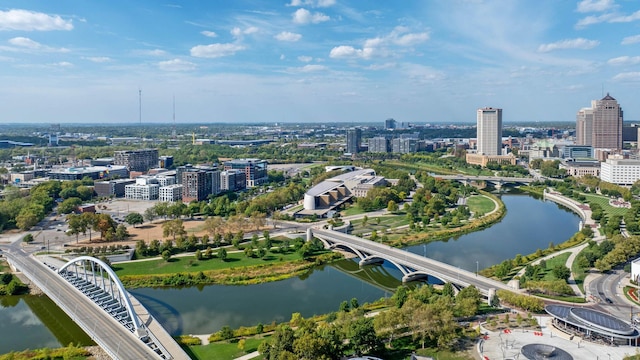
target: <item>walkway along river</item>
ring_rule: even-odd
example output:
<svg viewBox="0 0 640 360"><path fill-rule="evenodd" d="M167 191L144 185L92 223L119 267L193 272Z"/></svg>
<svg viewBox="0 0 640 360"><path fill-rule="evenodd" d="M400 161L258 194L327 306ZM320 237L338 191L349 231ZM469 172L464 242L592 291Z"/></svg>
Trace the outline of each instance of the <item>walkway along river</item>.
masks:
<svg viewBox="0 0 640 360"><path fill-rule="evenodd" d="M371 267L362 270L351 260L344 260L335 264L317 267L310 273L300 277L264 284L241 286L216 285L186 288L144 288L131 291L172 334L206 334L214 332L227 325L231 328L289 320L293 312L299 312L305 317L337 310L342 301L357 298L360 303L369 302L391 295L400 282L400 272L391 266ZM580 218L573 213L551 202L546 202L523 195L504 195L502 199L508 211L502 222L481 231L463 235L458 238L409 247L409 251L436 259L470 271L487 267L520 254L525 255L547 247L550 242L558 244L567 240L577 231ZM31 331L47 331L37 313L29 312L29 306L21 306L21 318L12 317L13 307L0 307L0 324L12 324L8 326L0 326L0 337L10 333L14 336L26 338ZM30 342L17 345L0 343L0 352L53 345L58 334L45 341L34 339Z"/></svg>

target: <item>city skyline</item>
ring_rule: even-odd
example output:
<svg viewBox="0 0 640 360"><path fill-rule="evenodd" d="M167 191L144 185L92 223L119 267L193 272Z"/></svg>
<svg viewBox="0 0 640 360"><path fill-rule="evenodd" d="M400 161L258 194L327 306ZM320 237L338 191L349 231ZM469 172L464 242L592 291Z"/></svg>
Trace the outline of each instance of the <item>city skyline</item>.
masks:
<svg viewBox="0 0 640 360"><path fill-rule="evenodd" d="M0 9L0 61L2 68L3 123L138 123L173 123L173 99L175 95L175 119L177 123L348 122L381 122L390 117L405 123L476 122L473 113L479 107L491 106L505 109L504 122L547 121L575 121L576 110L608 92L620 102L627 120L640 119L640 105L633 100L640 77L640 7L635 2L607 0L517 2L507 1L406 1L399 4L377 1L308 0L215 2L193 4L181 1L158 3L151 1L93 3L80 7L73 1L9 0ZM139 114L139 90L143 107Z"/></svg>

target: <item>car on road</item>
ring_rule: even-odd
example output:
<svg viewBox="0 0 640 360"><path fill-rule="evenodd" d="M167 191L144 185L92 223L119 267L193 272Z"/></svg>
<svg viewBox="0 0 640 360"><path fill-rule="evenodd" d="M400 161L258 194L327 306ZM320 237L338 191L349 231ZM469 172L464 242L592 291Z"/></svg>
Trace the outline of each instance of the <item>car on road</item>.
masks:
<svg viewBox="0 0 640 360"><path fill-rule="evenodd" d="M614 302L609 298L605 298L605 300L608 304L612 304Z"/></svg>

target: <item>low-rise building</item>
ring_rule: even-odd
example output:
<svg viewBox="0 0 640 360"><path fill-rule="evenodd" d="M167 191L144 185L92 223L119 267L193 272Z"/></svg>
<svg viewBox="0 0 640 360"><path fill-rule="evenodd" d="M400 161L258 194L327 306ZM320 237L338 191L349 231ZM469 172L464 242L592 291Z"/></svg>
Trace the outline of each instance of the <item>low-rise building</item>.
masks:
<svg viewBox="0 0 640 360"><path fill-rule="evenodd" d="M135 200L158 200L159 194L159 189L160 185L157 183L157 179L153 178L144 177L136 178L136 184L125 185L125 198Z"/></svg>
<svg viewBox="0 0 640 360"><path fill-rule="evenodd" d="M625 159L620 155L611 155L605 162L601 163L600 180L623 186L630 186L638 180L640 179L640 160L629 159Z"/></svg>
<svg viewBox="0 0 640 360"><path fill-rule="evenodd" d="M135 184L135 179L115 179L113 180L103 181L94 183L94 189L98 197L125 197L125 185Z"/></svg>
<svg viewBox="0 0 640 360"><path fill-rule="evenodd" d="M566 170L569 176L577 177L581 177L587 175L591 175L595 177L600 177L601 169L601 163L596 160L578 160L568 159L560 162L559 168Z"/></svg>
<svg viewBox="0 0 640 360"><path fill-rule="evenodd" d="M165 202L174 202L182 200L182 195L183 185L179 184L173 184L159 187L159 195L158 200Z"/></svg>
<svg viewBox="0 0 640 360"><path fill-rule="evenodd" d="M489 162L492 162L500 164L512 165L516 165L517 159L512 153L505 155L484 155L473 153L466 153L466 163L473 165L479 165L485 168Z"/></svg>
<svg viewBox="0 0 640 360"><path fill-rule="evenodd" d="M125 166L112 165L114 166L100 166L78 167L63 168L50 170L48 174L49 178L53 180L82 180L85 176L94 179L92 180L115 178L128 178L129 172Z"/></svg>

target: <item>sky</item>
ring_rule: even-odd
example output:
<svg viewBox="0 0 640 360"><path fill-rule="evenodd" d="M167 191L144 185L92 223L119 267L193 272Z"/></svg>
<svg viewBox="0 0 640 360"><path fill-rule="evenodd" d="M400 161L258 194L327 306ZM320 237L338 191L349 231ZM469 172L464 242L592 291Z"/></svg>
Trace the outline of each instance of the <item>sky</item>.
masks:
<svg viewBox="0 0 640 360"><path fill-rule="evenodd" d="M640 119L640 0L285 0L172 1L168 0L4 0L0 7L0 123L86 123L90 124L174 122L181 123L281 123L382 122L389 117L404 123L475 122L477 107L502 107L504 122L545 121L575 121L576 112L608 92L621 103L627 121Z"/></svg>

